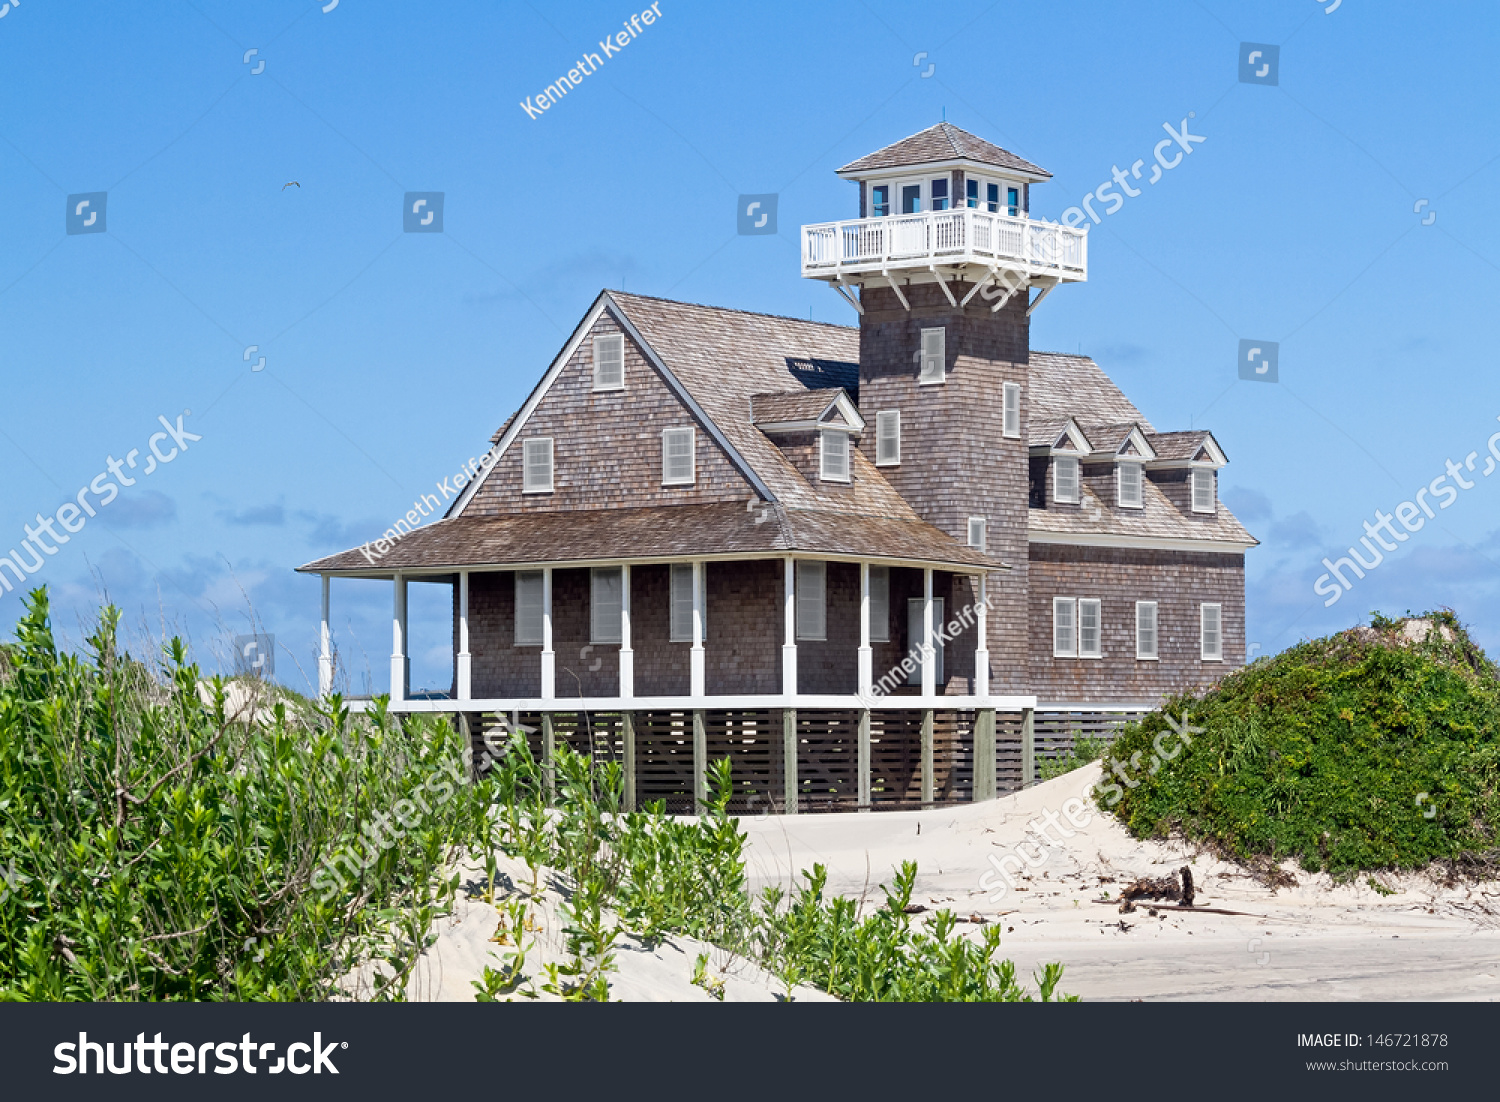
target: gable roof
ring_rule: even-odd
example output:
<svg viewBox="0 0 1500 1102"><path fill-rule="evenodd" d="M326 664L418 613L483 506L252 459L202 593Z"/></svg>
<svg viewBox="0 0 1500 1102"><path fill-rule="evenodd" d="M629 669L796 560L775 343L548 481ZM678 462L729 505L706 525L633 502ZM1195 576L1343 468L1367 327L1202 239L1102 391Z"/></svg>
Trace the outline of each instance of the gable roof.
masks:
<svg viewBox="0 0 1500 1102"><path fill-rule="evenodd" d="M842 391L838 390L801 390L750 395L751 420L758 425L770 423L793 422L814 422L820 420L836 402Z"/></svg>
<svg viewBox="0 0 1500 1102"><path fill-rule="evenodd" d="M1049 179L1051 174L1038 166L1006 150L946 122L940 123L856 160L838 170L839 175L882 169L963 159L994 166L1042 179Z"/></svg>
<svg viewBox="0 0 1500 1102"><path fill-rule="evenodd" d="M1209 430L1185 430L1173 432L1148 434L1147 438L1156 453L1158 460L1167 461L1193 460L1202 452L1207 452L1209 458L1203 461L1219 464L1228 461Z"/></svg>
<svg viewBox="0 0 1500 1102"><path fill-rule="evenodd" d="M1151 424L1090 357L1033 350L1030 354L1028 397L1031 418L1059 420L1073 417L1081 424L1105 425L1136 424L1149 439L1156 431Z"/></svg>

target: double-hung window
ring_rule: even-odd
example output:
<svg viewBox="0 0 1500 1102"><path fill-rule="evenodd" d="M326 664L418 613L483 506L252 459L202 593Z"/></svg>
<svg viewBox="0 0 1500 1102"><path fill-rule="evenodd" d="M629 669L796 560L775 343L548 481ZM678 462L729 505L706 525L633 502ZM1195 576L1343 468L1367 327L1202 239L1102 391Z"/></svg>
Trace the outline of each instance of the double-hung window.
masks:
<svg viewBox="0 0 1500 1102"><path fill-rule="evenodd" d="M901 461L900 410L877 411L876 418L876 466L899 465Z"/></svg>
<svg viewBox="0 0 1500 1102"><path fill-rule="evenodd" d="M1222 661L1222 606L1217 603L1205 603L1200 606L1200 653L1202 661Z"/></svg>
<svg viewBox="0 0 1500 1102"><path fill-rule="evenodd" d="M689 426L664 429L662 433L662 481L664 485L692 485L695 481L695 429Z"/></svg>
<svg viewBox="0 0 1500 1102"><path fill-rule="evenodd" d="M617 333L596 336L593 343L594 361L593 390L598 391L618 390L624 388L623 369L623 335Z"/></svg>
<svg viewBox="0 0 1500 1102"><path fill-rule="evenodd" d="M1075 456L1056 456L1053 464L1054 486L1054 500L1059 503L1075 504L1079 502L1080 489L1079 468L1079 459Z"/></svg>
<svg viewBox="0 0 1500 1102"><path fill-rule="evenodd" d="M1158 660L1158 628L1157 624L1158 604L1154 601L1137 601L1135 605L1136 619L1136 656L1138 660Z"/></svg>
<svg viewBox="0 0 1500 1102"><path fill-rule="evenodd" d="M967 523L967 538L968 546L982 551L986 550L987 542L987 519L982 516L970 516Z"/></svg>
<svg viewBox="0 0 1500 1102"><path fill-rule="evenodd" d="M1119 461L1116 466L1117 478L1117 499L1119 507L1128 508L1143 508L1143 465L1138 462Z"/></svg>
<svg viewBox="0 0 1500 1102"><path fill-rule="evenodd" d="M1021 387L1019 383L1009 382L1003 384L1002 435L1006 438L1020 438L1020 411Z"/></svg>
<svg viewBox="0 0 1500 1102"><path fill-rule="evenodd" d="M1055 597L1053 603L1054 657L1098 658L1102 656L1102 601L1098 599Z"/></svg>
<svg viewBox="0 0 1500 1102"><path fill-rule="evenodd" d="M549 437L534 437L523 440L523 493L545 493L554 491L553 439Z"/></svg>
<svg viewBox="0 0 1500 1102"><path fill-rule="evenodd" d="M887 217L890 213L890 185L884 184L872 186L871 191L871 211L872 217Z"/></svg>
<svg viewBox="0 0 1500 1102"><path fill-rule="evenodd" d="M820 478L824 481L850 482L850 439L847 433L837 430L821 430L819 434L820 446Z"/></svg>

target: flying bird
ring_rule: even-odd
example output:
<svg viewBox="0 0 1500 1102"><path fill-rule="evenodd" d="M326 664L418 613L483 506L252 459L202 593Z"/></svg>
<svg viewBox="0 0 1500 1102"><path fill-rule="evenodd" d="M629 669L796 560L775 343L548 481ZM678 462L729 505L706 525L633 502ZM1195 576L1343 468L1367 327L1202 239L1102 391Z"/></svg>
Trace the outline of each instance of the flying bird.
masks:
<svg viewBox="0 0 1500 1102"><path fill-rule="evenodd" d="M296 181L292 181L283 185L282 190L286 190L286 188L294 186L298 187L300 190L300 183Z"/></svg>

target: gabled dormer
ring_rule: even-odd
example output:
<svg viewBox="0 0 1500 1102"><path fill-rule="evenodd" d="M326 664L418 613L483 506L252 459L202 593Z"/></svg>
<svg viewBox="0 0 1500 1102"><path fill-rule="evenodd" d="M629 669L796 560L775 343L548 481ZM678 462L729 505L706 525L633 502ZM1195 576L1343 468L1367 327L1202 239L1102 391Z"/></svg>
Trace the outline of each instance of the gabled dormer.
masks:
<svg viewBox="0 0 1500 1102"><path fill-rule="evenodd" d="M1140 426L1134 422L1088 427L1088 434L1094 445L1094 451L1087 458L1088 473L1096 484L1113 475L1112 495L1100 494L1107 500L1112 500L1117 509L1142 510L1146 505L1145 465L1156 459L1156 453Z"/></svg>
<svg viewBox="0 0 1500 1102"><path fill-rule="evenodd" d="M842 388L777 392L752 395L750 400L752 423L776 444L810 482L848 483L852 480L852 455L855 439L866 426L855 404Z"/></svg>
<svg viewBox="0 0 1500 1102"><path fill-rule="evenodd" d="M1149 478L1184 512L1203 517L1212 517L1218 513L1217 472L1228 463L1227 455L1207 429L1180 432L1152 434L1149 438L1157 454L1148 467Z"/></svg>
<svg viewBox="0 0 1500 1102"><path fill-rule="evenodd" d="M1032 424L1029 443L1030 465L1029 506L1035 508L1046 508L1054 504L1074 506L1081 503L1082 477L1081 466L1084 458L1094 452L1094 446L1082 428L1073 417L1043 421Z"/></svg>

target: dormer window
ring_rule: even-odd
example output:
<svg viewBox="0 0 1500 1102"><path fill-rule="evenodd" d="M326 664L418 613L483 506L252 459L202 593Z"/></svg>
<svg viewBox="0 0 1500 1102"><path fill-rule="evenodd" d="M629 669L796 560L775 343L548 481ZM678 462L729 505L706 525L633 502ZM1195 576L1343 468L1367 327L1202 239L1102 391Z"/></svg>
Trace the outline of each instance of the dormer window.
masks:
<svg viewBox="0 0 1500 1102"><path fill-rule="evenodd" d="M850 482L849 433L836 430L823 430L819 432L820 448L820 477L823 481Z"/></svg>
<svg viewBox="0 0 1500 1102"><path fill-rule="evenodd" d="M1079 482L1079 459L1075 456L1057 456L1053 462L1054 484L1054 500L1059 503L1075 504L1079 502L1080 487Z"/></svg>
<svg viewBox="0 0 1500 1102"><path fill-rule="evenodd" d="M919 384L936 384L945 382L945 328L925 328L920 331L921 344L920 349L920 365Z"/></svg>
<svg viewBox="0 0 1500 1102"><path fill-rule="evenodd" d="M623 334L598 335L593 341L594 363L593 391L619 390L624 388L623 373Z"/></svg>
<svg viewBox="0 0 1500 1102"><path fill-rule="evenodd" d="M1192 468L1191 473L1191 510L1196 513L1212 514L1216 512L1216 483L1215 472L1208 468Z"/></svg>
<svg viewBox="0 0 1500 1102"><path fill-rule="evenodd" d="M1117 504L1123 508L1143 508L1143 465L1139 462L1123 460L1117 463Z"/></svg>

